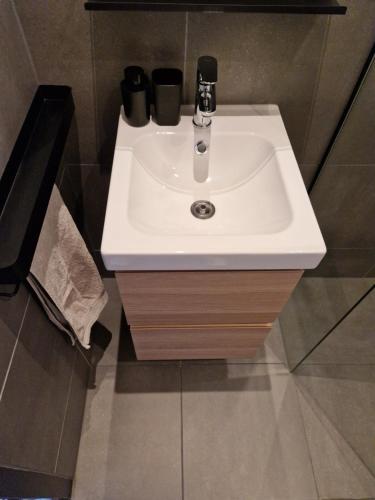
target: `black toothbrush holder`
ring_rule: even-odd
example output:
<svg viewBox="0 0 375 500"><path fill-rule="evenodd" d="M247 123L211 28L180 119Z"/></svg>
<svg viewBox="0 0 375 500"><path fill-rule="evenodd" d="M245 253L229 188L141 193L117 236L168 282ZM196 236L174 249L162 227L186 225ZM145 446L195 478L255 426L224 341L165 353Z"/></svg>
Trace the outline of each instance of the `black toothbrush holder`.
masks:
<svg viewBox="0 0 375 500"><path fill-rule="evenodd" d="M128 66L124 71L125 78L121 83L121 90L125 116L126 120L131 126L140 127L147 125L150 119L150 96L149 81L142 68L138 66Z"/></svg>
<svg viewBox="0 0 375 500"><path fill-rule="evenodd" d="M182 92L183 82L183 74L181 70L173 68L157 68L152 73L152 81L154 108L153 118L158 125L165 126L175 126L179 124L181 113Z"/></svg>

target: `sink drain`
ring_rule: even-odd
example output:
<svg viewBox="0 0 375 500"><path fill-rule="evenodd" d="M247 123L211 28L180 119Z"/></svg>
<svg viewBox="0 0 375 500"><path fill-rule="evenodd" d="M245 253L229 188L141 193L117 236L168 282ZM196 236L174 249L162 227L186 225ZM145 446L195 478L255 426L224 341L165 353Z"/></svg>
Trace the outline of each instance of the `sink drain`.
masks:
<svg viewBox="0 0 375 500"><path fill-rule="evenodd" d="M198 155L202 155L208 152L208 147L204 141L199 141L195 146L195 151Z"/></svg>
<svg viewBox="0 0 375 500"><path fill-rule="evenodd" d="M211 202L204 200L199 200L194 202L191 206L191 212L196 218L203 219L207 219L212 217L215 213L215 207Z"/></svg>

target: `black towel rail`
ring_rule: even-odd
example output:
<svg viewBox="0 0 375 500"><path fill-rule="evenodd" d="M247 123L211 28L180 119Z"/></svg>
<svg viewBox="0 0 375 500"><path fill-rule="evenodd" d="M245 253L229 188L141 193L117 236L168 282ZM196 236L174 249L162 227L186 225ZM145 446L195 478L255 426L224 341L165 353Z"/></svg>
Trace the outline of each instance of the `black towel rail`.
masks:
<svg viewBox="0 0 375 500"><path fill-rule="evenodd" d="M28 275L54 183L56 178L74 111L74 104L70 87L42 85L38 87L10 157L0 181L0 285L13 285L15 292L19 285ZM11 296L13 292L5 291L0 291L0 295Z"/></svg>

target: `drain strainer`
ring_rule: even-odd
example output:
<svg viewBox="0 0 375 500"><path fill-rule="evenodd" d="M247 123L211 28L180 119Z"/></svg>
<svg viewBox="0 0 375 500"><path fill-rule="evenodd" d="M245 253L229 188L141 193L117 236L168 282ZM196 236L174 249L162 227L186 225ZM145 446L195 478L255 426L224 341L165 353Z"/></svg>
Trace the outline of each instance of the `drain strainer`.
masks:
<svg viewBox="0 0 375 500"><path fill-rule="evenodd" d="M207 219L212 217L215 213L215 207L211 202L204 200L199 200L194 202L191 206L191 212L196 218L203 219Z"/></svg>
<svg viewBox="0 0 375 500"><path fill-rule="evenodd" d="M208 152L208 147L204 141L199 141L195 146L195 151L198 155L202 155Z"/></svg>

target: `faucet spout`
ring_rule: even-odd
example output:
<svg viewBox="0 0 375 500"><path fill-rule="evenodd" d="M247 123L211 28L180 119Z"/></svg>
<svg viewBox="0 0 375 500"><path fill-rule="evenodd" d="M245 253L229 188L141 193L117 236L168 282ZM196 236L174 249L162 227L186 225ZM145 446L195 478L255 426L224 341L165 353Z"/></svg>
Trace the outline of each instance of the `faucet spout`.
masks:
<svg viewBox="0 0 375 500"><path fill-rule="evenodd" d="M203 56L198 59L196 88L195 109L193 121L194 125L198 127L209 127L211 124L211 116L213 116L216 111L216 94L217 72L217 61L214 57L208 56Z"/></svg>

